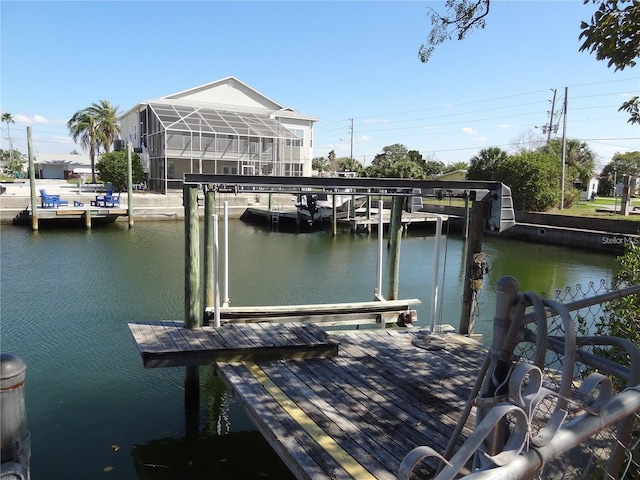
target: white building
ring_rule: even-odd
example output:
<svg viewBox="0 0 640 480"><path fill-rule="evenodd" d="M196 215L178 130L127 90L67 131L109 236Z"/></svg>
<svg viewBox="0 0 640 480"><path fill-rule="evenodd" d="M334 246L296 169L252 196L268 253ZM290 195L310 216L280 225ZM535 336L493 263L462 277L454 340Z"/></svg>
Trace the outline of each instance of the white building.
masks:
<svg viewBox="0 0 640 480"><path fill-rule="evenodd" d="M66 154L44 153L36 153L34 161L34 166L37 178L48 179L68 179L73 174L84 174L90 177L91 171L91 166L89 154Z"/></svg>
<svg viewBox="0 0 640 480"><path fill-rule="evenodd" d="M316 119L275 102L234 77L226 78L153 100L141 102L119 118L121 126L121 139L132 144L141 157L149 188L164 193L171 189L182 188L183 173L194 173L299 176L311 176L313 152L313 126Z"/></svg>

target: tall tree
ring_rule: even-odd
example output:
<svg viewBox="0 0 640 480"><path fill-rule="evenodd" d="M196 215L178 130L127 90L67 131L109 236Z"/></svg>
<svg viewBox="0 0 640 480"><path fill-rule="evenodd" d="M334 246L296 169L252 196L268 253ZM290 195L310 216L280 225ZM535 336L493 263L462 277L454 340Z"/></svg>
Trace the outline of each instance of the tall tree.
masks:
<svg viewBox="0 0 640 480"><path fill-rule="evenodd" d="M581 51L595 52L597 60L608 60L608 67L615 67L615 70L622 70L626 67L633 67L640 56L640 2L636 0L583 0L584 5L592 3L599 7L588 22L581 22L579 39L583 42L579 49ZM429 15L432 27L426 41L419 48L418 56L423 63L428 62L436 46L455 37L462 41L472 30L485 28L485 19L489 13L491 0L446 0L446 14L441 14L432 9ZM620 107L618 111L627 111L630 116L628 122L640 124L639 103L638 96L634 96Z"/></svg>
<svg viewBox="0 0 640 480"><path fill-rule="evenodd" d="M118 105L114 106L107 100L101 100L86 109L97 119L97 139L98 143L107 153L111 151L111 147L118 136L120 132L120 126L117 120L117 113Z"/></svg>
<svg viewBox="0 0 640 480"><path fill-rule="evenodd" d="M67 126L73 139L77 143L79 139L81 146L89 151L92 174L92 183L95 183L95 160L101 146L105 152L110 152L111 146L118 135L120 131L120 126L117 121L117 110L118 106L112 106L110 102L106 100L101 100L84 109L77 111L67 123Z"/></svg>
<svg viewBox="0 0 640 480"><path fill-rule="evenodd" d="M640 176L640 151L634 151L623 153L617 153L612 157L612 161L605 165L600 175L600 179L598 191L598 195L607 196L612 195L616 183L620 183L623 175Z"/></svg>
<svg viewBox="0 0 640 480"><path fill-rule="evenodd" d="M13 146L11 140L10 128L10 124L15 122L11 113L5 112L3 113L2 114L2 122L7 124L7 130L9 145L9 161L11 161L13 156L12 151L13 153Z"/></svg>
<svg viewBox="0 0 640 480"><path fill-rule="evenodd" d="M96 150L99 144L98 140L97 119L87 108L76 112L66 124L75 143L79 142L83 149L88 149L90 158L92 183L96 183L95 170L95 164Z"/></svg>
<svg viewBox="0 0 640 480"><path fill-rule="evenodd" d="M593 152L586 143L577 139L566 139L565 165L571 167L583 185L587 184L589 180L593 177L595 168L595 156ZM540 152L552 154L557 157L561 164L563 144L562 146L562 139L551 139L548 144L540 148Z"/></svg>
<svg viewBox="0 0 640 480"><path fill-rule="evenodd" d="M507 152L498 147L491 147L481 150L478 154L471 158L471 163L468 169L467 179L472 180L493 180L496 168L508 158Z"/></svg>

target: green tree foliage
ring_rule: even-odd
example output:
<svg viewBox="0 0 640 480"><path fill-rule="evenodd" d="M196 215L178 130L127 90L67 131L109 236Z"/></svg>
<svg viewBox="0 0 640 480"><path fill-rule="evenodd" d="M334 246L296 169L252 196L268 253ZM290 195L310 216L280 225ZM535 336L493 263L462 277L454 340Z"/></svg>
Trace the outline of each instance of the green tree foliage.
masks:
<svg viewBox="0 0 640 480"><path fill-rule="evenodd" d="M375 156L371 164L366 170L367 177L388 178L408 178L421 179L425 178L425 171L426 163L420 153L414 150L410 151L403 144L393 144L382 148L383 152Z"/></svg>
<svg viewBox="0 0 640 480"><path fill-rule="evenodd" d="M67 127L75 143L79 141L81 146L89 151L92 173L92 183L95 183L95 158L101 146L104 148L105 152L110 152L110 147L120 130L120 126L117 123L116 116L117 106L113 107L109 101L103 100L84 109L77 111L67 123Z"/></svg>
<svg viewBox="0 0 640 480"><path fill-rule="evenodd" d="M352 158L348 157L342 157L336 160L336 172L355 172L357 176L362 176L365 170L362 164L358 161Z"/></svg>
<svg viewBox="0 0 640 480"><path fill-rule="evenodd" d="M121 191L127 188L127 151L117 151L103 154L95 166L100 173L100 178L104 183L112 183L114 190ZM143 169L138 155L134 152L131 157L132 161L132 179L133 183L138 183L142 181L143 177Z"/></svg>
<svg viewBox="0 0 640 480"><path fill-rule="evenodd" d="M444 173L446 167L444 163L440 161L436 160L425 161L423 168L424 173L427 178L436 176Z"/></svg>
<svg viewBox="0 0 640 480"><path fill-rule="evenodd" d="M484 181L494 180L494 177L497 167L508 159L508 153L498 147L491 147L482 150L472 158L468 170L467 179L472 180L486 180Z"/></svg>
<svg viewBox="0 0 640 480"><path fill-rule="evenodd" d="M454 171L464 170L468 170L469 166L468 162L460 161L449 165L445 167L443 173L456 172Z"/></svg>
<svg viewBox="0 0 640 480"><path fill-rule="evenodd" d="M634 151L623 153L616 153L612 158L611 162L605 165L600 175L598 194L604 196L608 196L613 195L614 187L614 181L621 182L623 175L640 176L640 151Z"/></svg>
<svg viewBox="0 0 640 480"><path fill-rule="evenodd" d="M494 176L494 180L500 181L511 188L512 195L515 209L525 211L545 211L559 204L560 196L560 166L554 156L540 152L524 152L518 155L509 157L497 166Z"/></svg>
<svg viewBox="0 0 640 480"><path fill-rule="evenodd" d="M584 183L588 182L594 174L595 164L595 156L593 152L586 143L577 139L567 139L565 149L565 165L574 167L579 179ZM548 153L553 154L561 163L563 146L562 145L562 139L553 139L540 149L543 153Z"/></svg>
<svg viewBox="0 0 640 480"><path fill-rule="evenodd" d="M328 160L324 157L317 157L312 159L312 169L317 171L319 172L323 172L328 170Z"/></svg>
<svg viewBox="0 0 640 480"><path fill-rule="evenodd" d="M636 0L583 0L585 5L592 3L599 7L588 22L581 22L579 39L583 42L579 50L596 54L597 60L608 60L608 67L615 67L615 71L622 70L626 67L633 67L640 56L640 3ZM431 23L431 29L426 41L419 48L418 56L423 63L428 62L436 46L454 38L462 41L472 30L485 28L485 18L489 13L491 0L447 0L445 4L446 14L441 14L431 9L429 15ZM635 96L620 107L618 111L626 111L630 114L629 123L640 123L638 96Z"/></svg>

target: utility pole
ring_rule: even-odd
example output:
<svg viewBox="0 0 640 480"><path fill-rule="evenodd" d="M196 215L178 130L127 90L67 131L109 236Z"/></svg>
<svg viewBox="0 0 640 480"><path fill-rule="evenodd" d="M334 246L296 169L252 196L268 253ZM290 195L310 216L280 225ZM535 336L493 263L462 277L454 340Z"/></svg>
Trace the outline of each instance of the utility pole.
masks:
<svg viewBox="0 0 640 480"><path fill-rule="evenodd" d="M351 122L350 127L350 160L354 161L353 160L353 132L354 134L353 125L353 118L351 118L350 121Z"/></svg>
<svg viewBox="0 0 640 480"><path fill-rule="evenodd" d="M549 123L547 135L547 144L549 144L551 135L553 128L553 124L555 105L557 89L553 89L553 96L551 109Z"/></svg>
<svg viewBox="0 0 640 480"><path fill-rule="evenodd" d="M562 161L561 184L561 199L560 210L563 210L564 204L565 173L566 151L566 139L567 117L568 93L568 87L565 87L564 103L563 110L563 125L562 148Z"/></svg>

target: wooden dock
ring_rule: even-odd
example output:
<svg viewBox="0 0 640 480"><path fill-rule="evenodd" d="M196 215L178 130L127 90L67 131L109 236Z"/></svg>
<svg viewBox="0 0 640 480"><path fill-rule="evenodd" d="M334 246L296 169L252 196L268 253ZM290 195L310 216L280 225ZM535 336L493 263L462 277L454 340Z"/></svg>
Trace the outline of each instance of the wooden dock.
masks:
<svg viewBox="0 0 640 480"><path fill-rule="evenodd" d="M51 226L60 225L72 225L70 224L84 225L90 228L93 225L105 224L114 222L118 217L127 215L127 208L108 208L84 205L66 206L55 208L37 208L38 224ZM16 225L31 225L32 221L32 212L30 207L27 207L16 216L12 222Z"/></svg>
<svg viewBox="0 0 640 480"><path fill-rule="evenodd" d="M193 331L194 338L186 336L184 330L171 343L169 330L181 328L178 322L166 323L129 324L146 367L204 364L213 364L216 371L246 410L256 426L298 479L332 478L395 479L400 462L411 449L420 445L429 445L440 453L444 452L468 398L486 352L482 345L456 334L442 336L444 348L429 350L414 345L413 340L422 334L411 329L325 332L312 324L298 325L294 328L305 329L304 339L288 349L280 341L291 333L283 334L282 328L292 329L294 324L263 323L229 324L217 328L205 327ZM186 358L172 352L180 342L185 349L193 347L198 352L185 363ZM229 342L219 351L208 343L214 337ZM471 432L466 427L457 441L458 447ZM437 464L428 460L422 471L424 475ZM251 358L251 352L264 354L271 348L271 355Z"/></svg>

